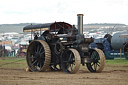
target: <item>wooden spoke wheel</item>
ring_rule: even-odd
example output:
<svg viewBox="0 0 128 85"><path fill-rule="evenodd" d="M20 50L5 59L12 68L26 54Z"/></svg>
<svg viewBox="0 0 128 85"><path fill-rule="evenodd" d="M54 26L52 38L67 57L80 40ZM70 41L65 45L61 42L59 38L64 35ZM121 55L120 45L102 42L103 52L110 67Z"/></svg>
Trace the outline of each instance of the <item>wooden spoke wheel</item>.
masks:
<svg viewBox="0 0 128 85"><path fill-rule="evenodd" d="M92 72L100 72L104 69L105 63L105 57L103 51L99 49L96 49L91 53L90 58L91 63L88 63L86 64L89 71Z"/></svg>
<svg viewBox="0 0 128 85"><path fill-rule="evenodd" d="M33 41L29 44L27 51L27 55L26 58L28 66L30 69L30 70L34 72L45 71L47 70L47 67L48 69L51 61L51 53L50 49L48 45L45 41L41 40L35 40Z"/></svg>
<svg viewBox="0 0 128 85"><path fill-rule="evenodd" d="M73 74L77 72L78 72L79 68L80 68L81 60L79 52L75 49L68 49L70 50L66 50L63 55L62 60L62 68L64 72Z"/></svg>

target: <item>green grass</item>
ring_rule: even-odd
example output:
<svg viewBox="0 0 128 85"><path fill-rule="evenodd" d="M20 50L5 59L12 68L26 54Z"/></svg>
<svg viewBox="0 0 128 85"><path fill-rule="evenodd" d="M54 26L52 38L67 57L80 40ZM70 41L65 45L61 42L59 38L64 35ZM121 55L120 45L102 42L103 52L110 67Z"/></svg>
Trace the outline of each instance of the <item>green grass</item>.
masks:
<svg viewBox="0 0 128 85"><path fill-rule="evenodd" d="M124 59L116 58L113 60L106 60L106 65L120 65L120 66L124 65L128 65L128 60L127 60L123 58Z"/></svg>
<svg viewBox="0 0 128 85"><path fill-rule="evenodd" d="M26 60L25 58L21 58L11 57L0 57L0 68L21 68L19 69L27 67Z"/></svg>
<svg viewBox="0 0 128 85"><path fill-rule="evenodd" d="M10 68L19 69L23 69L27 67L26 59L24 58L8 57L0 57L0 68ZM109 65L114 66L112 65L117 66L128 66L128 60L124 59L121 59L121 61L118 57L118 59L110 60L106 60L106 65Z"/></svg>

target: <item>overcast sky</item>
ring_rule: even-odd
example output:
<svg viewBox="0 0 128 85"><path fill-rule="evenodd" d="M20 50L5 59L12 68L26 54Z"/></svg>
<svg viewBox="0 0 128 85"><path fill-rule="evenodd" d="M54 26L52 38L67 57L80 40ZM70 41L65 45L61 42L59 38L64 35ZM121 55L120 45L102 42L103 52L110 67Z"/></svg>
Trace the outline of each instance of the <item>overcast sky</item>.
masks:
<svg viewBox="0 0 128 85"><path fill-rule="evenodd" d="M0 24L4 24L23 23L48 23L56 21L64 21L73 24L77 24L77 16L75 16L79 13L83 13L84 15L84 24L91 23L118 23L127 24L128 26L128 0L1 0L0 3Z"/></svg>

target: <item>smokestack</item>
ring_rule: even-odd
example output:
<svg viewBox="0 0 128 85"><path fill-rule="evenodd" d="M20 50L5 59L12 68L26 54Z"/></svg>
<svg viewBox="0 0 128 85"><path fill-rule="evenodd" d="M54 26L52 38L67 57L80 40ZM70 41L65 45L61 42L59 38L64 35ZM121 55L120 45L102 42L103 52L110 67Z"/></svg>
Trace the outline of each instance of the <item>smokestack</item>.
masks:
<svg viewBox="0 0 128 85"><path fill-rule="evenodd" d="M81 14L77 14L78 22L77 24L78 28L78 34L81 35L83 34L83 16L85 15Z"/></svg>

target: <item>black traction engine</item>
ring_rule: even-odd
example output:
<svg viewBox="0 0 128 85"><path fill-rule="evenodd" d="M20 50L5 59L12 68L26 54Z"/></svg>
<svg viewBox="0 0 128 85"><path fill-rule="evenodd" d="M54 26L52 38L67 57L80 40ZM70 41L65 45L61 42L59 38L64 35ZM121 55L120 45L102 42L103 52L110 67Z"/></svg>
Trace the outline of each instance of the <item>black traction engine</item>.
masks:
<svg viewBox="0 0 128 85"><path fill-rule="evenodd" d="M23 31L26 32L31 32L31 34L35 34L32 36L32 40L30 40L30 43L28 47L27 52L26 58L29 70L34 72L47 71L50 69L51 70L57 71L62 70L67 73L74 73L78 72L79 69L81 64L84 66L86 65L89 71L92 72L100 72L103 70L105 63L105 57L103 52L102 51L102 50L96 48L92 49L89 48L89 44L93 42L93 39L91 38L85 38L83 34L83 14L79 14L77 15L78 19L78 28L77 28L73 25L71 25L65 22L58 22L41 24L33 25L29 25L23 28Z"/></svg>

